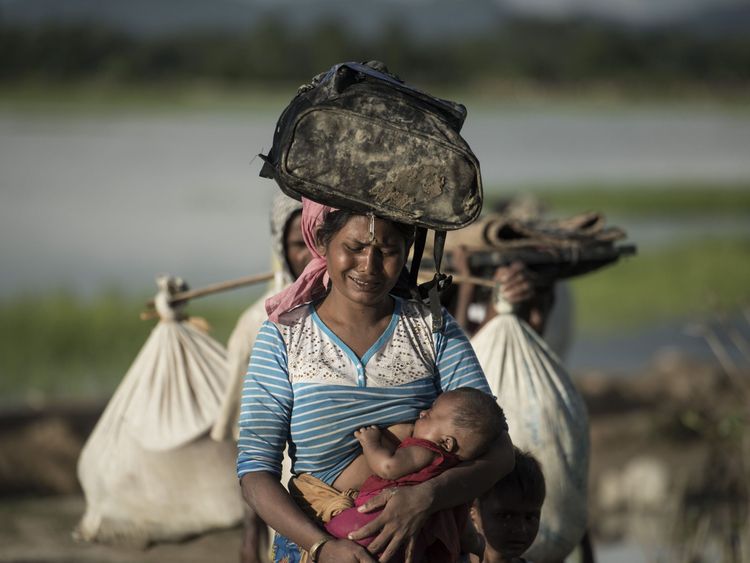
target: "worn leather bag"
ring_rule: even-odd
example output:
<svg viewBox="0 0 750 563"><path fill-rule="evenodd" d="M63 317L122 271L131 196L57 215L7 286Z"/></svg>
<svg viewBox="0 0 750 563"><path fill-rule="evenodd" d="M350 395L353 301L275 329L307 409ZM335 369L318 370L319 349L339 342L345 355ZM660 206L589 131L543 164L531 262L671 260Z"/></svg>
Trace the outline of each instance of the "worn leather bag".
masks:
<svg viewBox="0 0 750 563"><path fill-rule="evenodd" d="M362 63L347 62L336 65L314 78L311 84L303 86L279 118L270 152L265 156L261 176L274 179L286 194L297 199L303 196L321 203L357 212L372 213L390 220L441 231L458 229L469 224L479 215L482 205L482 187L478 160L459 133L467 113L463 105L437 98L411 87L389 73L381 62Z"/></svg>

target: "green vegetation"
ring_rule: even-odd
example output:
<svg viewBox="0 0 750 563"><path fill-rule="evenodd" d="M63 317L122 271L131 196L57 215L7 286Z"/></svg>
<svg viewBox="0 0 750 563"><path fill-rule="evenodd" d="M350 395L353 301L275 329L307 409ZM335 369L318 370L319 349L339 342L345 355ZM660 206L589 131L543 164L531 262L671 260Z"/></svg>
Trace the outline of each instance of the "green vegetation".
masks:
<svg viewBox="0 0 750 563"><path fill-rule="evenodd" d="M499 193L514 193L532 194L556 215L574 214L589 210L602 210L608 215L648 217L683 217L712 215L733 217L750 216L750 185L743 184L729 185L714 185L685 182L671 185L660 184L656 186L638 185L605 185L563 186L552 188L541 186L526 186L514 188L491 188L486 191L486 208L491 208L500 200Z"/></svg>
<svg viewBox="0 0 750 563"><path fill-rule="evenodd" d="M634 30L592 21L549 21L522 19L501 22L488 33L426 41L415 37L409 30L395 23L376 37L362 38L331 21L305 31L290 28L281 21L269 19L239 33L197 32L161 37L138 37L104 27L80 25L25 28L2 25L0 29L0 83L35 81L59 84L94 80L116 84L170 84L198 80L231 85L299 85L337 61L379 59L387 61L393 71L407 73L410 83L455 88L458 84L469 90L494 89L493 84L536 84L548 88L580 88L582 84L597 84L638 95L642 92L663 92L680 97L689 91L718 90L731 93L746 91L750 75L750 38L743 36L705 36L667 29Z"/></svg>
<svg viewBox="0 0 750 563"><path fill-rule="evenodd" d="M654 323L731 311L750 306L750 239L717 239L679 245L654 252L645 251L635 257L625 259L608 269L572 281L578 325L582 331L610 331L641 326L645 323Z"/></svg>
<svg viewBox="0 0 750 563"><path fill-rule="evenodd" d="M111 393L144 343L155 322L138 320L145 300L111 292L92 300L83 300L64 293L46 297L26 297L0 303L0 394L6 402L37 397L97 397ZM685 319L723 310L734 311L750 303L750 240L722 239L677 246L625 259L615 266L573 281L578 328L582 331L611 331L678 319ZM230 300L223 298L205 298L190 306L190 313L206 318L213 327L212 335L221 342L225 342L240 313L253 298L238 299L234 295Z"/></svg>
<svg viewBox="0 0 750 563"><path fill-rule="evenodd" d="M68 293L63 293L47 296L22 297L0 303L0 395L6 401L47 396L64 397L96 397L109 394L124 375L155 325L155 321L140 321L139 315L147 298L126 297L118 292L110 292L91 300L80 299ZM222 342L226 341L246 302L207 299L190 307L189 313L205 317L212 326L212 336Z"/></svg>
<svg viewBox="0 0 750 563"><path fill-rule="evenodd" d="M134 112L142 115L151 113L155 115L193 113L198 112L227 113L248 112L276 117L292 98L299 84L231 84L203 81L152 83L120 83L97 79L73 82L57 83L36 79L3 83L0 79L0 111L23 112L36 115L69 116ZM702 111L719 112L729 118L735 116L746 117L750 109L750 90L734 93L723 90L684 88L675 93L664 89L644 91L640 94L613 89L610 85L588 83L569 88L561 86L552 88L529 82L499 82L474 85L428 85L416 83L427 88L437 96L460 101L469 109L469 123L480 111L525 112L568 111L620 113L636 110L666 112ZM539 190L547 190L546 186L538 186Z"/></svg>
<svg viewBox="0 0 750 563"><path fill-rule="evenodd" d="M13 112L47 113L56 117L63 115L85 115L136 112L140 115L153 114L157 116L190 112L233 113L242 112L263 113L276 116L290 100L296 90L296 86L268 88L260 86L245 86L192 82L188 85L175 83L163 84L119 84L99 80L51 85L45 81L32 80L3 85L0 91L0 109Z"/></svg>

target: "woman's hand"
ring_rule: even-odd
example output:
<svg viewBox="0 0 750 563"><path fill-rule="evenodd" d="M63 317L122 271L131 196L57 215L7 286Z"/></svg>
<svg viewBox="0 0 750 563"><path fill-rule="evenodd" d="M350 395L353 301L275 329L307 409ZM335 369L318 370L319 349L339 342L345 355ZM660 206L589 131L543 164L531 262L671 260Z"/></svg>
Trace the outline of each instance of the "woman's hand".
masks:
<svg viewBox="0 0 750 563"><path fill-rule="evenodd" d="M548 317L554 303L554 285L539 285L538 276L521 262L515 262L509 266L498 268L493 278L500 283L500 292L503 299L514 306L515 313L529 324L539 335L543 335Z"/></svg>
<svg viewBox="0 0 750 563"><path fill-rule="evenodd" d="M318 561L321 563L358 563L362 562L369 563L373 563L377 561L366 548L352 541L344 539L331 539L322 546L318 554Z"/></svg>
<svg viewBox="0 0 750 563"><path fill-rule="evenodd" d="M397 553L400 547L404 546L414 537L418 534L431 514L431 508L433 499L432 490L427 483L408 487L388 489L371 499L359 508L359 512L369 512L383 508L382 513L372 521L349 535L350 538L356 540L376 535L367 548L372 553L381 554L379 561L387 561Z"/></svg>

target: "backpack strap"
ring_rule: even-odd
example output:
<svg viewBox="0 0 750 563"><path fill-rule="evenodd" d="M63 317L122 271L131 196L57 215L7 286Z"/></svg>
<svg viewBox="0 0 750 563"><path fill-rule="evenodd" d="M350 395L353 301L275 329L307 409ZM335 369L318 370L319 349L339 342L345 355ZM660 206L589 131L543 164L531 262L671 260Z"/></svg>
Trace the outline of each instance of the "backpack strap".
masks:
<svg viewBox="0 0 750 563"><path fill-rule="evenodd" d="M411 267L409 271L409 286L413 293L413 298L419 299L419 296L417 292L419 271L426 242L427 233L427 229L423 227L416 227L416 231L413 246L412 260Z"/></svg>
<svg viewBox="0 0 750 563"><path fill-rule="evenodd" d="M441 272L441 265L446 237L446 231L442 230L436 230L434 240L434 260L436 272L428 290L428 299L431 312L433 328L433 332L438 332L443 330L443 320L442 309L440 299L440 293L451 284L452 278Z"/></svg>
<svg viewBox="0 0 750 563"><path fill-rule="evenodd" d="M440 272L442 259L446 236L446 231L436 231L434 241L434 260L436 272L432 280L416 286L416 293L415 297L429 305L432 318L432 326L433 332L439 332L443 330L443 324L442 308L440 300L440 293L450 285L452 278ZM419 237L419 233L415 242L415 258L419 249L420 260L424 245L424 241L422 241L422 247L420 250L417 245ZM410 273L413 279L417 279L414 270Z"/></svg>

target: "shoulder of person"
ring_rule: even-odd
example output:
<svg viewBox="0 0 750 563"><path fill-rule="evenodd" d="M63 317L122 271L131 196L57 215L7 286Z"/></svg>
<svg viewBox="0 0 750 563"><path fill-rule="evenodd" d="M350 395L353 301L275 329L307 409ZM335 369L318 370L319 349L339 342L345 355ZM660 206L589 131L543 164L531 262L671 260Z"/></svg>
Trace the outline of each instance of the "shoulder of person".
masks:
<svg viewBox="0 0 750 563"><path fill-rule="evenodd" d="M280 315L278 322L268 321L275 325L283 335L284 331L294 330L302 326L307 322L311 322L314 310L310 303L306 302Z"/></svg>
<svg viewBox="0 0 750 563"><path fill-rule="evenodd" d="M429 326L432 326L432 313L429 305L424 303L420 300L399 298L401 299L401 315L406 318L415 319L419 319ZM441 306L441 313L444 319L447 319L449 315L444 307Z"/></svg>

